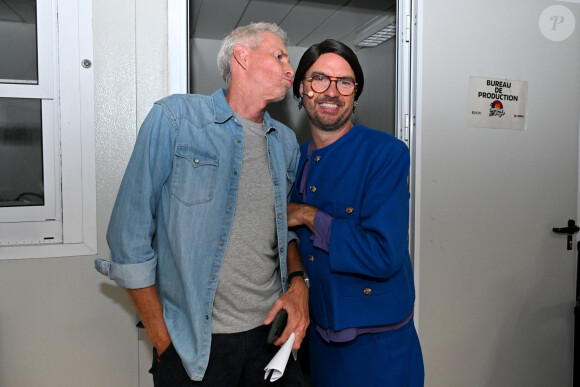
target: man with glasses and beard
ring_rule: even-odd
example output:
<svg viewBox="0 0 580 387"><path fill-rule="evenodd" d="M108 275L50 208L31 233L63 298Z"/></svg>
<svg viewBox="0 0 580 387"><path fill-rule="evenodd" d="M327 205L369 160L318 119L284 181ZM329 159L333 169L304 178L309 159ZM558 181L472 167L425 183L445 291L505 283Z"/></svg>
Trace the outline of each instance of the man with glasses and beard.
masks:
<svg viewBox="0 0 580 387"><path fill-rule="evenodd" d="M421 349L413 321L414 295L413 271L408 250L409 200L408 177L410 161L408 148L403 142L388 134L355 124L351 118L364 85L364 75L355 53L343 43L329 39L309 48L300 60L293 84L293 91L308 116L312 139L302 146L295 186L288 209L289 226L296 227L300 240L300 249L304 266L310 282L311 323L309 328L310 370L313 386L422 386L425 381Z"/></svg>

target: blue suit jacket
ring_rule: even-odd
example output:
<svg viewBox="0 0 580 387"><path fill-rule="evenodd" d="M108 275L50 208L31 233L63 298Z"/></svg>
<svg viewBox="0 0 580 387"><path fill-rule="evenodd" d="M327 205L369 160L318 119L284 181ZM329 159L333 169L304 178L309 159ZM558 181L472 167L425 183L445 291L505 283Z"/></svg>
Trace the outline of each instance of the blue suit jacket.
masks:
<svg viewBox="0 0 580 387"><path fill-rule="evenodd" d="M305 227L298 228L302 258L311 281L310 296L311 313L315 323L324 328L339 330L346 328L389 324L401 321L412 312L415 297L412 267L408 250L409 200L408 180L409 166L409 150L403 142L388 134L356 124L350 131L334 143L312 152L307 184L307 202L335 218L332 222L328 253L313 246L310 231ZM300 183L309 144L302 145L296 181ZM305 203L298 194L296 184L292 196L292 202Z"/></svg>

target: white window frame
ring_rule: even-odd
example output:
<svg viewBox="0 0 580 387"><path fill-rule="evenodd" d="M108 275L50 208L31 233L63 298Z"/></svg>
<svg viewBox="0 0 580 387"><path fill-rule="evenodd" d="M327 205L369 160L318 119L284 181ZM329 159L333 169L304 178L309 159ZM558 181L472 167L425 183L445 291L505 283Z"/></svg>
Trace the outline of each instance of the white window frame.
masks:
<svg viewBox="0 0 580 387"><path fill-rule="evenodd" d="M97 252L95 155L93 47L92 32L92 0L37 0L38 12L49 12L53 15L51 29L55 34L41 34L39 30L46 28L42 18L38 17L39 39L51 35L56 45L39 41L39 62L48 55L55 67L51 69L39 65L39 85L1 85L0 97L44 98L43 109L55 111L54 118L43 114L43 146L51 151L55 166L52 171L45 172L45 196L48 191L55 192L54 217L31 219L24 216L21 222L6 222L7 218L3 218L1 233L11 233L15 236L40 230L47 235L56 234L58 238L45 240L40 238L25 245L0 244L0 259L14 259L93 255Z"/></svg>
<svg viewBox="0 0 580 387"><path fill-rule="evenodd" d="M51 227L37 224L24 228L22 222L41 222L47 219L53 219L58 222L57 216L60 212L60 185L55 184L58 178L58 152L56 147L58 143L58 135L53 128L59 128L58 115L53 114L58 110L58 101L55 97L57 84L55 78L54 70L57 65L54 44L57 37L53 20L50 15L55 14L55 4L50 1L38 1L37 6L37 21L36 26L37 48L37 63L42 64L38 66L38 82L11 80L15 83L6 83L0 82L0 97L17 98L23 98L37 100L41 99L42 115L43 174L44 188L44 206L38 206L0 207L0 243L13 240L16 244L20 240L42 234L42 230L32 231L33 227L37 229L47 228L47 235L54 235ZM59 235L56 240L62 240Z"/></svg>
<svg viewBox="0 0 580 387"><path fill-rule="evenodd" d="M188 19L189 15L189 0L168 0L168 58L169 88L169 94L182 94L188 92L189 78L189 23Z"/></svg>

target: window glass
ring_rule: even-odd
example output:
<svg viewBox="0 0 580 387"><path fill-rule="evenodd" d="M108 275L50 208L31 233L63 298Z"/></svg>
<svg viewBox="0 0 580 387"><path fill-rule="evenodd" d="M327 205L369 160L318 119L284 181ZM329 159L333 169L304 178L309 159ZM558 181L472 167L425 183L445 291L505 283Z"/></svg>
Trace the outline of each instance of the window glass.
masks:
<svg viewBox="0 0 580 387"><path fill-rule="evenodd" d="M92 62L92 0L0 0L0 259L15 259L91 255L96 254L96 203L94 137L94 93L93 68L80 65L85 59Z"/></svg>
<svg viewBox="0 0 580 387"><path fill-rule="evenodd" d="M32 0L0 0L0 83L33 84L38 84L38 63L36 1Z"/></svg>
<svg viewBox="0 0 580 387"><path fill-rule="evenodd" d="M0 98L0 207L35 206L44 205L43 158L41 100L34 99Z"/></svg>

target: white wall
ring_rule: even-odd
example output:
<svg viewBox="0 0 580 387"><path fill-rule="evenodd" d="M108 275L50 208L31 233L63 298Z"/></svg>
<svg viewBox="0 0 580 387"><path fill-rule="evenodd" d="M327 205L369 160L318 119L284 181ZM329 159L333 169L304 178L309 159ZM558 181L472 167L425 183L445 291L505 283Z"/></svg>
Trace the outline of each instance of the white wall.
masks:
<svg viewBox="0 0 580 387"><path fill-rule="evenodd" d="M138 386L138 333L135 327L135 312L125 291L106 278L97 273L93 266L93 256L57 258L13 260L0 260L0 385L4 387L123 386ZM135 139L137 128L154 101L167 93L167 16L165 0L144 0L137 2L121 2L110 0L101 0L93 2L93 15L96 121L98 239L98 253L101 258L111 258L105 239L105 233L115 196Z"/></svg>
<svg viewBox="0 0 580 387"><path fill-rule="evenodd" d="M420 149L419 256L419 332L425 360L427 386L571 386L574 271L577 251L565 252L565 237L554 236L550 230L576 215L576 201L580 91L578 23L580 3L540 0L490 1L441 0L436 2L423 0L420 18L422 45L420 53ZM528 81L527 128L523 131L467 127L469 76ZM552 42L542 36L538 24L542 10L553 4L564 4L576 14L576 31L568 41ZM566 211L551 211L556 206Z"/></svg>

